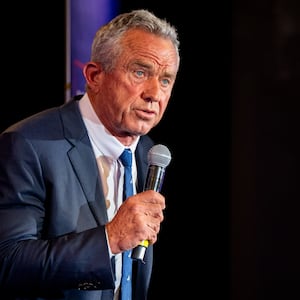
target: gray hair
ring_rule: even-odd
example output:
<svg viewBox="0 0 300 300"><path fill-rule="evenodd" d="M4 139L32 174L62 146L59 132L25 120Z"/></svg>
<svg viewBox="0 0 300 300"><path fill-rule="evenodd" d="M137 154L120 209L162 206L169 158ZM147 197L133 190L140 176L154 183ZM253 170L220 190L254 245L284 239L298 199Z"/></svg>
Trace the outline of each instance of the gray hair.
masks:
<svg viewBox="0 0 300 300"><path fill-rule="evenodd" d="M149 11L144 9L139 9L126 13L120 14L113 19L108 23L100 28L96 33L92 44L91 53L91 61L98 62L102 64L104 71L108 72L112 70L117 57L119 56L122 50L120 46L120 41L124 33L131 29L138 28L169 40L173 43L175 49L178 55L178 63L179 61L179 41L177 31L175 27L165 20L157 17Z"/></svg>

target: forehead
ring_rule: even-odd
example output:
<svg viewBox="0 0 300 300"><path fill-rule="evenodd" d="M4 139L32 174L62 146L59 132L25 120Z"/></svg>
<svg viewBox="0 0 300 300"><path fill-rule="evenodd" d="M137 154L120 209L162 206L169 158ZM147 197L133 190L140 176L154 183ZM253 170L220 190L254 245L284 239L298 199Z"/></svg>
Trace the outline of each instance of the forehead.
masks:
<svg viewBox="0 0 300 300"><path fill-rule="evenodd" d="M152 33L147 32L140 29L132 29L124 34L122 41L122 45L124 49L123 55L129 59L133 57L141 59L151 60L154 63L163 66L173 68L176 70L178 69L178 58L176 50L174 46L171 41L162 37L156 35Z"/></svg>

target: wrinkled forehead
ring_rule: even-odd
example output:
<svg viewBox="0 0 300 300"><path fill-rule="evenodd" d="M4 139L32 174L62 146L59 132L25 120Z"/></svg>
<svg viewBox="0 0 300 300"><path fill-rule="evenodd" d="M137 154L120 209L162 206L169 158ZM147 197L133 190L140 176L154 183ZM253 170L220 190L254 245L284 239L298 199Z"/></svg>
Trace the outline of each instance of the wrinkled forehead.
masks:
<svg viewBox="0 0 300 300"><path fill-rule="evenodd" d="M177 72L179 65L179 57L175 47L170 39L165 38L139 29L132 29L125 33L122 40L123 56L128 57L135 57L141 60L148 60L160 67L166 68L173 72Z"/></svg>

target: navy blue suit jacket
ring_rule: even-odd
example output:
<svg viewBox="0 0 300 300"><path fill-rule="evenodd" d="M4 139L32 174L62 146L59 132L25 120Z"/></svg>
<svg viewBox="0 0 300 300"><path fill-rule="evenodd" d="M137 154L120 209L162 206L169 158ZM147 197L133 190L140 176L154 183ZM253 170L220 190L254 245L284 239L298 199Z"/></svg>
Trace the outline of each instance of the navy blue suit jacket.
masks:
<svg viewBox="0 0 300 300"><path fill-rule="evenodd" d="M78 107L78 100L74 100L56 108L52 108L28 118L8 128L0 137L0 298L5 299L3 292L11 294L11 299L40 299L101 300L112 299L114 286L114 272L113 263L110 259L105 234L104 226L108 221L104 198L95 157L87 132ZM146 252L145 264L134 261L133 291L135 299L141 300L146 298L151 276L153 257L153 247L149 246ZM142 136L136 150L136 157L138 172L138 191L142 191L148 168L147 154L154 142L147 136Z"/></svg>

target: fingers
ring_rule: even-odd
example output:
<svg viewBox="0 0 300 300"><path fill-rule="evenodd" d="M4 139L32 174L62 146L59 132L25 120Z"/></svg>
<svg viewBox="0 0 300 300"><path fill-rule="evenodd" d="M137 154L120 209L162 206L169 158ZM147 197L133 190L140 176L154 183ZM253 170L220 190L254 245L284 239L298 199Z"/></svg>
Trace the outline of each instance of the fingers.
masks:
<svg viewBox="0 0 300 300"><path fill-rule="evenodd" d="M165 197L161 194L160 193L153 190L147 190L135 195L136 199L136 201L139 201L145 203L152 204L156 204L160 206L160 209L165 209Z"/></svg>
<svg viewBox="0 0 300 300"><path fill-rule="evenodd" d="M143 240L148 240L150 244L154 244L157 240L157 236L160 230L160 225L164 218L163 211L165 208L165 198L160 193L153 191L146 191L130 197L121 205L113 219L106 226L108 239L112 252L116 253L133 248L140 244Z"/></svg>
<svg viewBox="0 0 300 300"><path fill-rule="evenodd" d="M156 204L152 204L152 206L156 206L142 212L144 213L140 214L136 214L135 217L134 221L136 225L135 227L136 231L136 235L140 238L140 241L144 240L148 240L150 244L154 244L157 240L157 236L159 233L160 229L160 225L164 218L163 213L161 209L158 209L159 206Z"/></svg>
<svg viewBox="0 0 300 300"><path fill-rule="evenodd" d="M148 234L149 237L148 238L149 244L153 244L157 241L157 237L160 230L160 226L159 225L147 224L147 225L151 231L149 235L149 231ZM152 235L151 233L152 231Z"/></svg>
<svg viewBox="0 0 300 300"><path fill-rule="evenodd" d="M147 211L144 212L145 216L151 218L155 220L156 219L160 222L162 222L164 218L164 216L162 210L155 207L154 206L151 210Z"/></svg>

